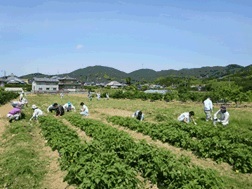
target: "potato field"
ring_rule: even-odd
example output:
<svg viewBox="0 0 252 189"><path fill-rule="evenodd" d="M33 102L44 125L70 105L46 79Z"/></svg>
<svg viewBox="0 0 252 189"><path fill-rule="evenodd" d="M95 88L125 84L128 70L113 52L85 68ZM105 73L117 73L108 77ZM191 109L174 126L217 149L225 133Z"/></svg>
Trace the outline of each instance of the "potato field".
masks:
<svg viewBox="0 0 252 189"><path fill-rule="evenodd" d="M9 123L6 114L12 109L10 102L0 107L0 188L7 189L33 188L40 189L130 189L204 189L247 189L252 188L252 109L249 105L245 107L238 107L233 106L227 107L230 114L230 124L225 127L218 125L214 127L212 121L206 122L202 104L191 102L186 103L157 101L102 98L98 100L94 98L90 101L86 94L67 94L62 98L57 94L28 94L28 106L22 109L23 115L21 120ZM66 112L62 117L56 117L54 112L47 112L47 107L56 102L61 105L70 102L76 107L76 111ZM177 118L182 112L194 111L197 125L191 123L187 124L178 122ZM33 103L45 113L37 120L29 121L33 112L31 108ZM80 115L80 102L84 102L89 109L89 116L85 117ZM142 122L131 117L136 110L142 110L145 118ZM218 110L221 104L214 104L214 111Z"/></svg>

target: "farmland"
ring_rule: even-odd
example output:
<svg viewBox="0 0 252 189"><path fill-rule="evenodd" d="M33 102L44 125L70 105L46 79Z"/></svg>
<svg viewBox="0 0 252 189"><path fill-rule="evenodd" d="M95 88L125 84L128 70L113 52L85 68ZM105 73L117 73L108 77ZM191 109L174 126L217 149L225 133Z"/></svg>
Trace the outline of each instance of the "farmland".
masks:
<svg viewBox="0 0 252 189"><path fill-rule="evenodd" d="M88 101L87 95L65 95L63 99L56 95L28 95L29 107L24 108L25 118L10 125L4 116L10 108L9 103L1 107L1 132L0 163L1 167L0 172L3 177L0 181L0 188L46 188L50 189L57 188L122 188L252 188L252 149L252 121L250 117L252 109L248 106L247 108L228 108L231 118L229 126L224 128L220 126L214 128L211 122L205 122L201 103L191 103L132 100L124 99L96 100ZM70 101L77 107L77 112L66 112L64 116L55 118L53 113L47 113L46 110L49 105L55 102L63 104ZM195 111L197 125L185 125L177 122L176 118L180 113L191 110ZM32 112L30 105L35 104L47 114L38 122L29 122ZM133 112L139 108L145 113L145 120L141 123L130 118ZM82 118L78 113L82 100L89 107L90 115L86 118ZM215 105L215 112L219 105Z"/></svg>

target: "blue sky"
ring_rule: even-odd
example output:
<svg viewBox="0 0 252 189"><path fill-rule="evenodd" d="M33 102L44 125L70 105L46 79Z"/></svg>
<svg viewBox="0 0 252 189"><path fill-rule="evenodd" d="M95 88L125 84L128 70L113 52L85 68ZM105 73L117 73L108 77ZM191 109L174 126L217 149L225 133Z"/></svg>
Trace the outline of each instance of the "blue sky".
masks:
<svg viewBox="0 0 252 189"><path fill-rule="evenodd" d="M131 0L5 0L0 0L0 75L13 73L18 76L38 72L46 74L54 74L70 72L80 68L97 65L112 67L128 73L141 68L149 68L157 71L170 69L195 68L206 66L225 66L229 64L237 64L244 66L252 64L252 1L247 0Z"/></svg>

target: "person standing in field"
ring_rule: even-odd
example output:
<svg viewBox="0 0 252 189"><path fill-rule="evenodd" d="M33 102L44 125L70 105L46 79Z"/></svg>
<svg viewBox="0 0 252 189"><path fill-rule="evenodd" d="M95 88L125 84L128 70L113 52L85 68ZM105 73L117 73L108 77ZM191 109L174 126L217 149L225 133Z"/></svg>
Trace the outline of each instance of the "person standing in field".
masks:
<svg viewBox="0 0 252 189"><path fill-rule="evenodd" d="M110 94L106 93L106 99L109 100L109 95Z"/></svg>
<svg viewBox="0 0 252 189"><path fill-rule="evenodd" d="M206 117L206 121L212 120L212 115L211 114L213 111L213 104L209 96L206 100L205 99L203 103L204 105L204 110Z"/></svg>
<svg viewBox="0 0 252 189"><path fill-rule="evenodd" d="M61 93L60 94L61 99L63 99L64 95L65 94Z"/></svg>
<svg viewBox="0 0 252 189"><path fill-rule="evenodd" d="M65 111L64 110L64 109L62 105L58 105L56 102L53 106L55 108L56 112L56 116L63 116Z"/></svg>
<svg viewBox="0 0 252 189"><path fill-rule="evenodd" d="M24 92L23 90L20 94L19 99L20 103L23 99L24 97Z"/></svg>
<svg viewBox="0 0 252 189"><path fill-rule="evenodd" d="M91 90L90 91L89 89L88 94L89 101L92 101L92 97Z"/></svg>
<svg viewBox="0 0 252 189"><path fill-rule="evenodd" d="M41 111L37 106L33 104L32 107L32 108L34 111L32 116L29 121L32 121L33 119L36 120L38 119L38 117L43 115L42 109Z"/></svg>
<svg viewBox="0 0 252 189"><path fill-rule="evenodd" d="M85 102L81 102L81 104L80 102L81 110L80 114L84 116L88 116L89 114L89 112L88 107L83 103Z"/></svg>
<svg viewBox="0 0 252 189"><path fill-rule="evenodd" d="M227 111L225 106L221 106L219 110L214 114L214 121L213 123L215 127L216 125L216 123L220 123L224 126L228 125L229 124L229 120L230 116L229 112Z"/></svg>
<svg viewBox="0 0 252 189"><path fill-rule="evenodd" d="M97 100L99 101L100 100L100 96L101 96L100 92L97 92L96 96L97 94Z"/></svg>
<svg viewBox="0 0 252 189"><path fill-rule="evenodd" d="M141 110L137 110L137 111L133 113L132 117L137 119L141 121L145 120L144 119L144 115Z"/></svg>
<svg viewBox="0 0 252 189"><path fill-rule="evenodd" d="M20 119L21 119L21 107L17 106L13 108L7 115L7 116L9 119L10 124L13 120L17 120L16 121Z"/></svg>
<svg viewBox="0 0 252 189"><path fill-rule="evenodd" d="M189 111L191 112L185 112L180 115L177 119L178 119L178 121L186 123L188 123L192 121L196 126L197 124L194 119L195 118L193 118L195 114L194 115L194 111Z"/></svg>

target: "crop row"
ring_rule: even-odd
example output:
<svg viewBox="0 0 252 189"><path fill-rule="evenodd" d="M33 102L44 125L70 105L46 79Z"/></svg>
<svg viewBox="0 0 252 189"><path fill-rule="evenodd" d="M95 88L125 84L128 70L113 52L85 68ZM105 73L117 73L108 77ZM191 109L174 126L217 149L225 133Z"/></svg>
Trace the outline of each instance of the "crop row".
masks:
<svg viewBox="0 0 252 189"><path fill-rule="evenodd" d="M103 144L98 141L94 140L90 143L85 143L81 142L76 132L70 129L60 121L52 117L41 117L41 124L42 132L44 136L53 150L58 150L60 157L60 164L62 169L67 171L67 174L64 180L71 184L76 185L80 188L110 188L125 189L140 188L140 182L137 178L137 174L131 167L127 165L119 159L115 153L106 149Z"/></svg>
<svg viewBox="0 0 252 189"><path fill-rule="evenodd" d="M123 126L142 133L148 135L154 139L157 139L185 149L189 149L196 153L199 157L211 158L217 162L226 162L233 166L233 170L238 170L244 173L252 173L252 147L247 144L241 142L241 140L233 140L236 138L236 134L234 132L234 137L227 138L232 134L228 133L227 135L223 134L224 132L223 128L218 131L213 131L209 128L205 127L198 127L176 123L156 124L145 122L140 122L134 119L117 116L111 116L113 117L108 117L108 121L118 125Z"/></svg>
<svg viewBox="0 0 252 189"><path fill-rule="evenodd" d="M178 158L167 150L158 148L149 144L145 140L138 141L134 141L134 139L126 133L110 126L102 123L99 121L88 119L82 119L77 115L67 115L65 118L73 125L78 127L95 140L103 144L108 151L116 153L118 158L119 158L128 165L133 168L142 175L142 177L149 179L153 183L164 188L223 188L223 182L216 172L210 169L203 169L189 164L190 160L185 157Z"/></svg>

